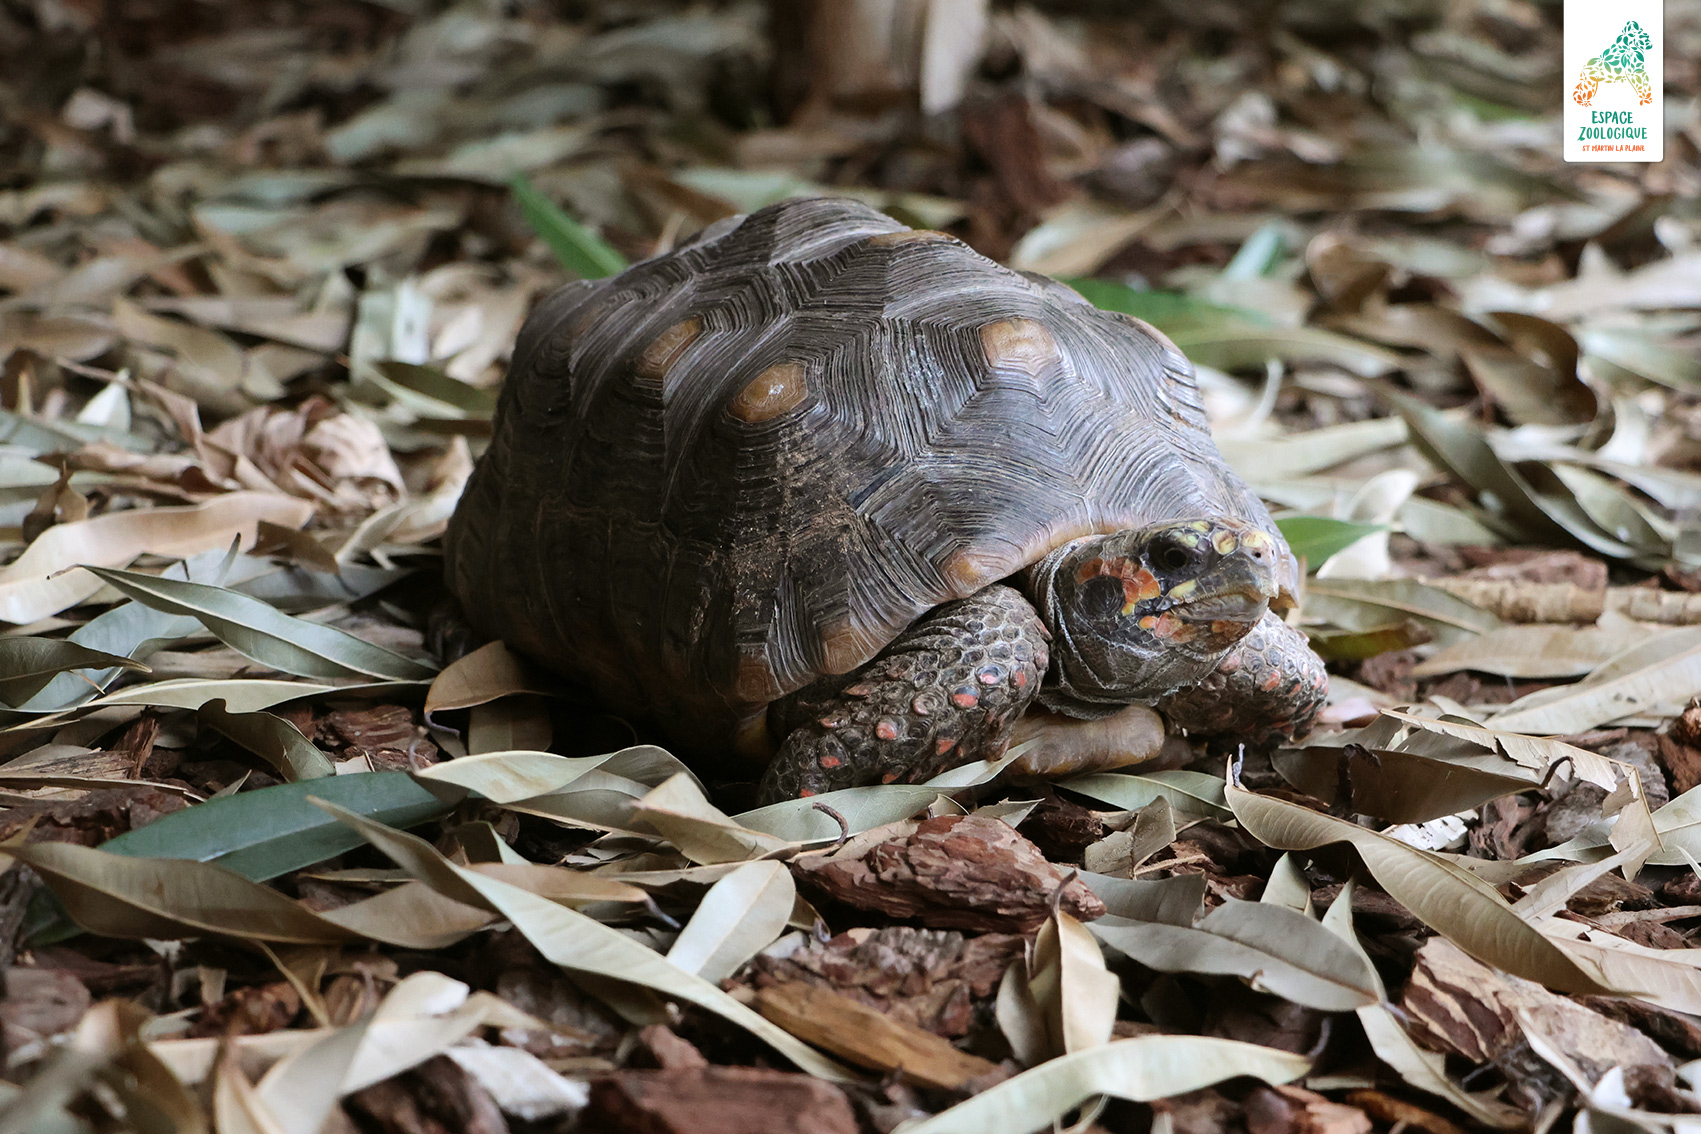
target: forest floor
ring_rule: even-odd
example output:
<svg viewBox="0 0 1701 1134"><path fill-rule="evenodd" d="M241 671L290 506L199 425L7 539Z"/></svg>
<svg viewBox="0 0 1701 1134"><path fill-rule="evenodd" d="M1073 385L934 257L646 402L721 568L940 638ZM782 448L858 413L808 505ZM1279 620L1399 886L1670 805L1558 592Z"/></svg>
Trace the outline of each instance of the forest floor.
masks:
<svg viewBox="0 0 1701 1134"><path fill-rule="evenodd" d="M917 4L605 4L326 0L0 0L0 653L0 1132L860 1131L1137 1130L1336 1134L1380 1130L1701 1128L1701 496L1701 2L1665 4L1665 160L1647 164L1563 164L1560 5L1527 0L996 5L932 0L933 27L877 20ZM1332 671L1321 727L1274 752L1199 744L1182 766L1023 782L994 766L756 810L747 770L687 765L495 644L442 668L423 634L441 590L438 539L484 443L510 347L531 304L557 285L663 252L718 218L808 193L844 193L1157 325L1193 359L1219 444L1311 567L1298 620Z"/></svg>

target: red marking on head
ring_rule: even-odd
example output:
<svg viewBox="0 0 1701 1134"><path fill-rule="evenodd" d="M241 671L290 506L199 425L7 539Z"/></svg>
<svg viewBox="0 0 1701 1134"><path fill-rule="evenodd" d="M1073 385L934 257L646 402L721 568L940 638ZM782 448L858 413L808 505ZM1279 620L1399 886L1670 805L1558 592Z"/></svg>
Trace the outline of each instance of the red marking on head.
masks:
<svg viewBox="0 0 1701 1134"><path fill-rule="evenodd" d="M918 695L911 701L911 710L917 715L924 716L929 715L932 711L932 707L924 696Z"/></svg>
<svg viewBox="0 0 1701 1134"><path fill-rule="evenodd" d="M882 718L877 724L875 729L876 735L880 740L891 741L897 739L899 732L899 727L897 723L889 718Z"/></svg>
<svg viewBox="0 0 1701 1134"><path fill-rule="evenodd" d="M881 783L888 784L895 782L899 777L898 772L887 772L882 776Z"/></svg>
<svg viewBox="0 0 1701 1134"><path fill-rule="evenodd" d="M978 673L977 678L981 683L990 686L998 684L1001 679L1001 675L994 669L989 668Z"/></svg>
<svg viewBox="0 0 1701 1134"><path fill-rule="evenodd" d="M1082 584L1094 577L1105 576L1117 578L1122 584L1125 602L1125 613L1131 613L1134 606L1141 602L1156 598L1163 592L1155 576L1136 561L1121 557L1103 558L1096 557L1085 561L1077 571L1076 582Z"/></svg>
<svg viewBox="0 0 1701 1134"><path fill-rule="evenodd" d="M872 692L872 687L866 683L858 683L844 688L844 695L859 698L867 698Z"/></svg>
<svg viewBox="0 0 1701 1134"><path fill-rule="evenodd" d="M958 707L964 709L973 708L978 702L978 698L972 689L965 689L956 690L951 696L952 703Z"/></svg>
<svg viewBox="0 0 1701 1134"><path fill-rule="evenodd" d="M838 768L842 763L842 759L835 755L827 754L819 757L818 761L818 765L823 768Z"/></svg>
<svg viewBox="0 0 1701 1134"><path fill-rule="evenodd" d="M1197 628L1179 618L1173 612L1167 611L1158 616L1152 631L1156 636L1172 642L1183 643L1193 640L1197 634Z"/></svg>
<svg viewBox="0 0 1701 1134"><path fill-rule="evenodd" d="M1264 691L1272 691L1278 688L1282 682L1282 675L1278 672L1273 672L1260 684L1260 688Z"/></svg>
<svg viewBox="0 0 1701 1134"><path fill-rule="evenodd" d="M1014 681L1016 686L1019 690L1025 688L1030 679L1025 669L1018 669L1014 676Z"/></svg>
<svg viewBox="0 0 1701 1134"><path fill-rule="evenodd" d="M799 797L808 797L818 794L814 790L805 788L799 791Z"/></svg>
<svg viewBox="0 0 1701 1134"><path fill-rule="evenodd" d="M951 750L957 743L956 738L944 737L939 737L936 742L936 753L941 755Z"/></svg>
<svg viewBox="0 0 1701 1134"><path fill-rule="evenodd" d="M1218 666L1218 672L1225 674L1230 674L1236 672L1241 666L1241 660L1239 656L1231 654L1223 659Z"/></svg>
<svg viewBox="0 0 1701 1134"><path fill-rule="evenodd" d="M830 730L840 728L843 723L842 719L830 715L819 718L819 724L823 727Z"/></svg>

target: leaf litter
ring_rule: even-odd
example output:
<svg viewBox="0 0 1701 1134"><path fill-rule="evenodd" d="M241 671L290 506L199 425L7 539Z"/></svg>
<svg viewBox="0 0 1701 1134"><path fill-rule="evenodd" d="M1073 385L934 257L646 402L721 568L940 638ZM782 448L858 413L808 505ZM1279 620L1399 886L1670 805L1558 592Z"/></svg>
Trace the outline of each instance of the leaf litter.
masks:
<svg viewBox="0 0 1701 1134"><path fill-rule="evenodd" d="M1701 622L1701 118L1701 9L1667 5L1667 161L1634 167L1557 163L1558 5L1280 3L1252 26L1232 5L750 4L139 4L110 15L81 0L26 0L0 8L6 118L0 140L0 760L1 1130L209 1129L972 1130L1203 1128L1337 1131L1694 1124L1691 1060L1701 1057L1701 718L1693 626ZM1273 752L1166 741L1146 765L1044 784L1019 760L754 809L750 773L687 764L497 645L440 668L432 644L438 537L484 444L513 338L533 300L566 281L608 275L738 211L821 191L848 194L1153 324L1192 356L1225 456L1267 501L1311 575L1296 620L1331 666L1322 728Z"/></svg>

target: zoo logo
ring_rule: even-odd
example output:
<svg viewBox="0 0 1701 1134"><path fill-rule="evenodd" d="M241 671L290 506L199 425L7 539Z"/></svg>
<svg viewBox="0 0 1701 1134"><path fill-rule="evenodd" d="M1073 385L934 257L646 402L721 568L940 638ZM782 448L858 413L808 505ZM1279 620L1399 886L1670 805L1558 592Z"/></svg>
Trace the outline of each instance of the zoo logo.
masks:
<svg viewBox="0 0 1701 1134"><path fill-rule="evenodd" d="M1645 52L1652 49L1651 37L1635 20L1626 23L1613 43L1600 55L1589 60L1582 70L1572 97L1577 105L1589 107L1601 83L1629 82L1637 93L1641 105L1649 104L1653 97L1650 79L1645 66Z"/></svg>

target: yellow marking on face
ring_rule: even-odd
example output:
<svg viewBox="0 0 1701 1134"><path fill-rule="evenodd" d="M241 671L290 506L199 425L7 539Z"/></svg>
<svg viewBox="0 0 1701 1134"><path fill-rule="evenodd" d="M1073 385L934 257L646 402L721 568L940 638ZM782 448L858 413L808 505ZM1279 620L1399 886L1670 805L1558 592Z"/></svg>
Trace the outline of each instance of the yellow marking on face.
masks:
<svg viewBox="0 0 1701 1134"><path fill-rule="evenodd" d="M1141 618L1137 624L1142 628L1148 630L1153 630L1157 622L1156 616L1148 615Z"/></svg>
<svg viewBox="0 0 1701 1134"><path fill-rule="evenodd" d="M1273 545L1267 533L1254 529L1246 532L1240 537L1242 546L1253 549L1266 549Z"/></svg>
<svg viewBox="0 0 1701 1134"><path fill-rule="evenodd" d="M1209 532L1212 526L1209 521L1197 520L1192 522L1188 525L1191 529L1200 532Z"/></svg>
<svg viewBox="0 0 1701 1134"><path fill-rule="evenodd" d="M1197 580L1187 580L1171 588L1169 595L1172 599L1183 600L1197 589Z"/></svg>
<svg viewBox="0 0 1701 1134"><path fill-rule="evenodd" d="M1241 542L1239 537L1234 531L1220 530L1212 538L1212 545L1219 554L1227 555L1233 552L1239 547Z"/></svg>

